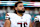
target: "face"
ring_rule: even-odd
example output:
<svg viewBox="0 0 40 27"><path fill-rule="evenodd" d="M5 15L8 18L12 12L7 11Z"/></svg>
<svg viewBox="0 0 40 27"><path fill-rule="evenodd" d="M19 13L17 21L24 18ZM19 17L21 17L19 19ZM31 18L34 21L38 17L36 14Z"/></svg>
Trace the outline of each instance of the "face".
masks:
<svg viewBox="0 0 40 27"><path fill-rule="evenodd" d="M19 3L16 8L17 10L17 12L22 13L26 12L25 11L23 4L24 3Z"/></svg>

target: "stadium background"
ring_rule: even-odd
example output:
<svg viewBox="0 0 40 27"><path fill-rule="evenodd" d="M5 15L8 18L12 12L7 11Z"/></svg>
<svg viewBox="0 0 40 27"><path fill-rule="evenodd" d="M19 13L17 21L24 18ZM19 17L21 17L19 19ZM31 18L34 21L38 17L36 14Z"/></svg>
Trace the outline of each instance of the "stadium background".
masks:
<svg viewBox="0 0 40 27"><path fill-rule="evenodd" d="M15 2L18 2L16 1L0 1L0 27L3 27L5 21L5 17L6 13L13 13L14 11L14 6ZM33 5L36 3L32 2L28 2L22 1L25 8L25 12L26 14L30 14L32 17L32 24L33 24L35 16L38 15L40 15L40 5L35 5L37 6ZM32 26L34 27L34 25ZM19 0L19 1L20 1L21 0ZM29 0L29 1L30 1L31 0ZM39 3L40 3L40 2L39 1Z"/></svg>

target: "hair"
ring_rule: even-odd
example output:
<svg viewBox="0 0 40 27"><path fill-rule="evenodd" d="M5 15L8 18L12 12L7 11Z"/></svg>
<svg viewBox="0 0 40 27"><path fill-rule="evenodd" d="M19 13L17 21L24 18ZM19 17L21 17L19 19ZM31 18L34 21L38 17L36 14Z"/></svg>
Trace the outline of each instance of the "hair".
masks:
<svg viewBox="0 0 40 27"><path fill-rule="evenodd" d="M17 7L19 3L24 3L22 2L16 2L15 5L15 7ZM13 12L17 14L16 11L16 10Z"/></svg>
<svg viewBox="0 0 40 27"><path fill-rule="evenodd" d="M21 2L16 2L15 5L15 7L17 7L19 3L23 3Z"/></svg>

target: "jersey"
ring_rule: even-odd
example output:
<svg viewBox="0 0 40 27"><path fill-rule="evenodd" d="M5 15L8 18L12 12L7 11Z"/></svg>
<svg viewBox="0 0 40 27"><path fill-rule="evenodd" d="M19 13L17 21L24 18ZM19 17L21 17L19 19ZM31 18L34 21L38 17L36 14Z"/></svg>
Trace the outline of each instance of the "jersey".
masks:
<svg viewBox="0 0 40 27"><path fill-rule="evenodd" d="M27 14L23 14L23 16L22 17L17 15L18 14L12 13L6 13L9 15L4 17L6 18L4 19L8 19L9 18L11 22L11 27L29 27L29 26L31 19L31 15Z"/></svg>
<svg viewBox="0 0 40 27"><path fill-rule="evenodd" d="M40 15L38 15L34 18L34 22L39 21L40 23Z"/></svg>

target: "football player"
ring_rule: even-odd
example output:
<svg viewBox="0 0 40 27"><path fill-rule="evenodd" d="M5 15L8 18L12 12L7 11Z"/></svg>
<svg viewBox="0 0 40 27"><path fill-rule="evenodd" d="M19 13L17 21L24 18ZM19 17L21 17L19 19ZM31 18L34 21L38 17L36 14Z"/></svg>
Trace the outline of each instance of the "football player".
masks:
<svg viewBox="0 0 40 27"><path fill-rule="evenodd" d="M34 22L40 22L40 15L38 15L34 18Z"/></svg>
<svg viewBox="0 0 40 27"><path fill-rule="evenodd" d="M5 19L4 27L32 27L31 19L31 15L30 14L26 14L24 13L25 11L24 7L22 2L16 2L15 5L15 12L13 13L7 13L5 17L6 21Z"/></svg>
<svg viewBox="0 0 40 27"><path fill-rule="evenodd" d="M40 15L37 15L34 19L34 21L35 27L40 27Z"/></svg>

